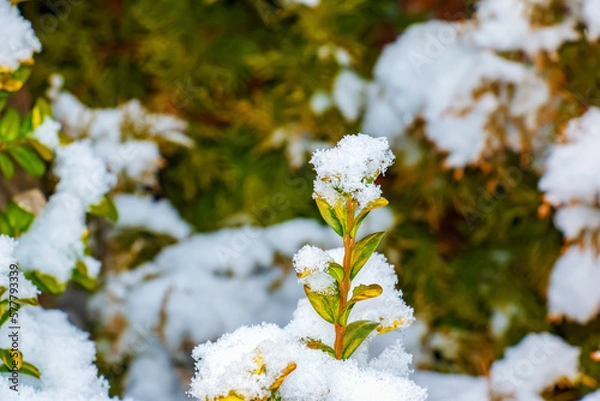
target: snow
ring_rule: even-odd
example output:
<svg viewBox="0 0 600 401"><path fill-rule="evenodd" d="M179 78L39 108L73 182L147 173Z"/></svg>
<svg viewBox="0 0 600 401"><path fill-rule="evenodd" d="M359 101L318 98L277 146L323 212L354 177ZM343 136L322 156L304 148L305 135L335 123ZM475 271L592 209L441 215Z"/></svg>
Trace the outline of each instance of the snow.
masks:
<svg viewBox="0 0 600 401"><path fill-rule="evenodd" d="M157 142L166 141L185 146L193 146L193 141L183 133L187 128L187 123L173 116L150 113L136 100L132 100L114 109L92 109L87 107L71 94L62 90L62 78L55 76L51 81L52 86L48 92L52 102L55 119L61 123L66 134L75 139L89 138L92 147L112 172L134 183L141 185L153 186L157 184L157 171L164 163Z"/></svg>
<svg viewBox="0 0 600 401"><path fill-rule="evenodd" d="M19 270L17 274L17 281L13 280L16 274L12 273L11 266L17 265L17 261L14 255L14 252L18 242L14 239L5 235L0 235L0 288L4 287L6 289L10 289L10 283L18 283L18 294L13 294L22 299L29 298L37 298L38 290L31 282L24 277L23 273ZM10 297L10 290L0 296L0 301L4 301Z"/></svg>
<svg viewBox="0 0 600 401"><path fill-rule="evenodd" d="M353 71L345 69L336 77L332 96L334 102L346 120L350 121L354 121L357 119L362 108L363 103L362 98L365 88L365 82Z"/></svg>
<svg viewBox="0 0 600 401"><path fill-rule="evenodd" d="M60 180L56 187L56 193L68 194L81 201L84 210L100 202L105 194L109 192L116 182L115 176L108 171L102 159L95 153L89 141L85 140L72 143L73 144L67 146L58 148L55 161L54 173Z"/></svg>
<svg viewBox="0 0 600 401"><path fill-rule="evenodd" d="M546 164L546 170L539 183L539 187L545 194L545 199L553 205L558 205L575 201L581 202L592 205L597 202L600 191L600 177L596 172L600 167L600 160L597 156L597 150L600 145L600 108L592 107L581 117L570 121L564 132L567 143L552 145Z"/></svg>
<svg viewBox="0 0 600 401"><path fill-rule="evenodd" d="M86 214L91 205L98 204L115 183L115 177L107 170L105 165L90 146L89 141L79 141L67 146L57 148L54 171L59 180L54 193L39 216L35 219L28 231L21 236L16 252L17 258L24 270L36 270L53 276L61 282L67 282L77 261L84 258L84 246L82 240L87 229L85 224ZM97 264L90 261L91 272L100 271Z"/></svg>
<svg viewBox="0 0 600 401"><path fill-rule="evenodd" d="M19 341L19 350L23 352L24 360L36 366L41 372L40 380L21 374L19 378L19 393L9 389L8 374L0 373L0 398L4 401L26 400L31 401L54 401L58 400L81 401L117 401L108 396L108 383L103 378L99 378L97 369L93 363L95 356L95 349L87 334L72 326L63 312L45 310L39 307L24 306L19 313L19 321L21 329ZM9 325L4 325L0 330L0 348L11 348Z"/></svg>
<svg viewBox="0 0 600 401"><path fill-rule="evenodd" d="M133 360L128 370L127 374L125 387L127 396L137 400L150 401L189 401L189 398L185 396L184 391L181 386L177 373L171 364L170 356L166 350L162 348L156 339L152 339L145 350Z"/></svg>
<svg viewBox="0 0 600 401"><path fill-rule="evenodd" d="M315 93L314 93L310 100L311 110L317 115L321 114L327 110L331 106L332 102L331 97L324 92L320 91Z"/></svg>
<svg viewBox="0 0 600 401"><path fill-rule="evenodd" d="M31 136L47 147L52 150L56 150L59 146L59 139L58 134L61 128L60 124L51 118L46 117L41 125L37 127L34 131Z"/></svg>
<svg viewBox="0 0 600 401"><path fill-rule="evenodd" d="M121 274L109 276L104 289L93 298L90 304L91 311L106 325L115 318L126 318L128 325L107 357L117 360L127 355L136 353L136 344L160 325L162 312L164 312L164 346L172 353L177 353L188 340L198 343L217 337L242 325L249 325L264 321L282 324L288 323L303 291L296 283L296 275L285 275L279 267L276 256L281 255L290 259L298 248L308 243L329 246L339 244L339 239L330 228L307 219L296 219L266 228L243 227L235 229L224 229L210 233L196 234L162 250L153 261ZM273 291L271 285L280 281L281 286Z"/></svg>
<svg viewBox="0 0 600 401"><path fill-rule="evenodd" d="M545 200L558 208L555 218L555 225L561 230L568 241L573 242L557 262L551 275L548 293L548 303L549 315L554 318L565 316L580 323L586 323L596 316L600 310L600 294L593 283L600 279L600 260L596 254L595 235L600 227L600 210L596 207L600 192L600 181L596 172L600 166L597 151L600 141L600 109L592 107L582 116L570 121L563 133L565 142L556 144L551 147L545 165L546 169L539 183L539 187L544 193Z"/></svg>
<svg viewBox="0 0 600 401"><path fill-rule="evenodd" d="M367 135L359 134L357 135L348 135L341 139L334 148L315 151L310 162L314 166L317 176L314 182L314 198L322 198L330 205L334 206L342 201L344 205L347 201L345 197L349 196L357 201L359 210L364 208L371 202L381 197L381 188L373 182L380 174L384 174L395 158L389 147L387 139L383 138L374 138Z"/></svg>
<svg viewBox="0 0 600 401"><path fill-rule="evenodd" d="M494 396L499 397L514 398L518 400L543 400L540 394L543 390L564 378L574 381L578 375L578 362L580 351L577 347L570 346L559 337L548 333L528 334L519 344L507 349L503 359L495 362L492 366L490 374L490 385Z"/></svg>
<svg viewBox="0 0 600 401"><path fill-rule="evenodd" d="M535 137L540 114L549 101L549 88L532 67L509 61L497 55L491 50L475 47L465 35L470 26L468 22L463 24L437 21L412 26L392 44L386 46L375 67L374 73L375 79L367 88L365 117L363 123L363 131L372 135L391 137L402 135L409 124L419 117L426 121L425 133L439 149L447 153L446 164L451 167L463 167L502 149L521 150L524 138ZM505 139L498 135L498 129L506 131Z"/></svg>
<svg viewBox="0 0 600 401"><path fill-rule="evenodd" d="M520 343L506 350L504 358L494 362L491 367L489 378L483 376L477 377L455 374L444 374L433 372L417 371L410 376L417 384L428 389L428 400L433 401L489 401L499 399L508 399L518 401L543 401L541 394L544 390L565 379L573 382L579 377L578 364L580 349L569 345L559 337L548 333L528 334Z"/></svg>
<svg viewBox="0 0 600 401"><path fill-rule="evenodd" d="M600 227L600 209L583 205L574 205L570 206L564 206L559 208L556 213L554 219L555 226L561 231L566 239L569 240L577 239L581 234L587 231L594 231Z"/></svg>
<svg viewBox="0 0 600 401"><path fill-rule="evenodd" d="M600 280L600 258L594 249L589 247L581 248L577 246L571 246L558 260L551 274L548 292L548 312L550 316L556 317L564 315L582 324L589 322L600 312L600 295L597 284Z"/></svg>
<svg viewBox="0 0 600 401"><path fill-rule="evenodd" d="M311 291L319 293L329 293L333 290L334 278L328 274L329 264L334 261L326 252L315 246L306 245L296 253L293 259L294 266L299 279L300 283L309 287Z"/></svg>
<svg viewBox="0 0 600 401"><path fill-rule="evenodd" d="M432 372L419 371L410 376L417 384L427 389L429 401L485 401L489 400L489 392L487 378L455 374L444 374Z"/></svg>
<svg viewBox="0 0 600 401"><path fill-rule="evenodd" d="M287 329L281 329L274 325L263 324L259 326L239 328L236 332L223 336L215 343L208 342L195 348L193 355L196 360L197 373L192 382L190 394L200 400L213 399L231 394L236 394L247 399L256 399L269 396L273 385L283 375L284 379L278 390L283 399L293 401L316 399L327 401L362 401L377 393L377 399L383 401L416 401L425 400L426 394L424 390L416 385L404 375L397 375L386 370L379 370L369 365L360 365L355 361L337 361L321 351L309 349L303 344ZM406 358L397 360L407 362Z"/></svg>
<svg viewBox="0 0 600 401"><path fill-rule="evenodd" d="M587 35L589 39L595 41L600 38L600 3L596 0L582 0L582 10L583 18L585 22L587 29Z"/></svg>
<svg viewBox="0 0 600 401"><path fill-rule="evenodd" d="M114 201L119 213L119 219L115 226L118 230L125 229L144 229L154 233L169 235L177 239L182 239L190 235L192 229L190 225L182 219L177 211L167 199L155 200L149 197L127 194L120 194L115 197Z"/></svg>
<svg viewBox="0 0 600 401"><path fill-rule="evenodd" d="M573 13L567 14L562 21L547 25L535 21L536 14L546 12L551 13L550 8L553 3L549 0L482 0L478 6L476 16L476 28L468 32L468 37L477 46L503 51L521 50L531 56L541 51L556 51L564 42L577 40L579 36L577 31L578 17Z"/></svg>
<svg viewBox="0 0 600 401"><path fill-rule="evenodd" d="M40 216L36 218L27 232L20 237L19 245L16 250L16 255L22 269L27 270L36 270L53 276L61 282L65 282L71 277L71 271L75 266L76 262L83 257L84 249L82 238L86 230L85 221L85 210L81 202L69 194L58 193L51 197Z"/></svg>
<svg viewBox="0 0 600 401"><path fill-rule="evenodd" d="M11 5L11 2L7 0L0 0L0 37L4 39L0 43L0 72L11 71L17 70L20 64L32 58L34 53L41 51L41 43L35 35L30 22L24 19L17 8Z"/></svg>
<svg viewBox="0 0 600 401"><path fill-rule="evenodd" d="M580 400L581 401L600 401L600 391L596 391L596 392L589 394Z"/></svg>

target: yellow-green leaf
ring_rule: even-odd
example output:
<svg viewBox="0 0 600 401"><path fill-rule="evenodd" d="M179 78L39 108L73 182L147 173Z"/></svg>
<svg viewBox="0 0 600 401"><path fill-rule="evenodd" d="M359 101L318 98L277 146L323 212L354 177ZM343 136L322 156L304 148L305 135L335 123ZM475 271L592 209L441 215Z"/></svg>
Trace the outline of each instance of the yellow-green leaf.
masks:
<svg viewBox="0 0 600 401"><path fill-rule="evenodd" d="M29 139L29 143L42 158L46 161L50 161L53 159L54 155L53 151L45 145L38 141L34 139Z"/></svg>
<svg viewBox="0 0 600 401"><path fill-rule="evenodd" d="M379 323L363 320L361 321L357 321L352 323L347 326L345 336L344 335L342 358L345 359L349 358L364 341L379 325Z"/></svg>
<svg viewBox="0 0 600 401"><path fill-rule="evenodd" d="M331 276L339 282L343 282L345 274L343 267L337 263L333 262L332 261L329 265L328 272L330 276Z"/></svg>
<svg viewBox="0 0 600 401"><path fill-rule="evenodd" d="M66 283L61 283L54 277L41 272L36 270L34 271L29 271L25 272L25 276L37 286L42 292L47 293L54 295L60 295L65 291L66 287Z"/></svg>
<svg viewBox="0 0 600 401"><path fill-rule="evenodd" d="M305 341L307 347L311 349L320 350L325 352L329 354L330 356L335 357L335 352L333 348L323 343L322 340L311 339L307 339L309 340Z"/></svg>
<svg viewBox="0 0 600 401"><path fill-rule="evenodd" d="M322 318L328 322L333 324L335 322L337 309L335 309L335 301L332 301L333 296L329 297L327 295L315 292L312 292L308 286L304 286L305 292L309 301L315 310Z"/></svg>
<svg viewBox="0 0 600 401"><path fill-rule="evenodd" d="M90 291L94 291L98 288L98 283L96 279L92 277L90 277L88 271L87 267L83 261L80 260L76 262L76 267L73 271L71 276L72 280L83 286L86 290Z"/></svg>
<svg viewBox="0 0 600 401"><path fill-rule="evenodd" d="M32 124L34 129L41 125L46 117L50 117L52 114L52 110L50 105L42 98L38 98L33 109L32 114Z"/></svg>
<svg viewBox="0 0 600 401"><path fill-rule="evenodd" d="M383 290L380 285L376 284L364 285L362 284L353 289L353 295L350 302L354 303L365 300L375 298L382 294Z"/></svg>
<svg viewBox="0 0 600 401"><path fill-rule="evenodd" d="M32 364L28 362L23 362L23 363L19 371L20 373L34 377L40 379L41 377L41 373L37 367L36 367Z"/></svg>
<svg viewBox="0 0 600 401"><path fill-rule="evenodd" d="M355 238L359 228L365 219L368 215L370 211L383 207L389 204L388 200L384 198L379 198L369 203L365 208L364 207L356 218L350 234L351 238Z"/></svg>
<svg viewBox="0 0 600 401"><path fill-rule="evenodd" d="M18 311L22 305L18 304L9 305L8 300L8 299L5 300L1 302L0 303L0 327L7 321L10 319L11 315Z"/></svg>
<svg viewBox="0 0 600 401"><path fill-rule="evenodd" d="M15 301L19 304L23 305L27 305L38 306L39 304L39 302L37 298L20 298Z"/></svg>
<svg viewBox="0 0 600 401"><path fill-rule="evenodd" d="M113 201L109 195L105 195L99 203L90 207L89 212L90 214L98 216L107 218L113 222L116 222L118 219L118 211Z"/></svg>
<svg viewBox="0 0 600 401"><path fill-rule="evenodd" d="M358 273L365 264L369 259L373 253L377 248L385 232L380 232L369 235L358 242L357 242L354 248L352 256L352 266L350 278L354 279Z"/></svg>
<svg viewBox="0 0 600 401"><path fill-rule="evenodd" d="M17 350L11 352L11 350L7 349L0 349L0 360L10 369L12 369L14 365L13 362L14 360L16 363L17 369L21 368L23 364L23 356L21 352Z"/></svg>
<svg viewBox="0 0 600 401"><path fill-rule="evenodd" d="M344 230L344 226L341 221L337 218L336 212L324 199L320 198L316 198L315 200L321 215L327 224L340 236L344 236L345 232Z"/></svg>

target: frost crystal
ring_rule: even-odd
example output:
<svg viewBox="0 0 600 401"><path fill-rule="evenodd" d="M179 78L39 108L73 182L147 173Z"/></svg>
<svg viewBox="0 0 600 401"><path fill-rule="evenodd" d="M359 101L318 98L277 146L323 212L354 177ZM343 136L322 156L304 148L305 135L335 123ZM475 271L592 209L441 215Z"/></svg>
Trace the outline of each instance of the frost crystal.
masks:
<svg viewBox="0 0 600 401"><path fill-rule="evenodd" d="M359 134L345 136L334 148L316 151L310 162L314 167L317 174L314 184L314 198L323 198L328 204L335 206L341 202L346 203L348 196L356 200L360 209L364 208L371 202L381 197L381 188L373 182L380 174L384 174L387 169L394 162L394 156L389 148L388 140L384 138L373 138L367 135Z"/></svg>

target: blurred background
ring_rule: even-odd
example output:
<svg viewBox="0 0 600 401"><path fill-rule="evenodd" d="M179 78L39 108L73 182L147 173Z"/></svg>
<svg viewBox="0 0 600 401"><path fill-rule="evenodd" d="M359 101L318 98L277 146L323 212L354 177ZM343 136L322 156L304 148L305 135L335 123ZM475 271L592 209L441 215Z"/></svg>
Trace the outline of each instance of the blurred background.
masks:
<svg viewBox="0 0 600 401"><path fill-rule="evenodd" d="M537 146L535 141L559 142L567 122L599 103L600 55L582 22L573 23L574 35L553 47L493 49L504 61L524 66L548 86L546 98L529 116L518 121L526 126L522 146L514 146L506 139L519 124L510 110L520 81L467 66L460 78L453 73L460 69L445 58L443 36L435 43L415 42L412 49L422 51L411 58L411 46L404 46L413 69L404 78L415 83L407 98L428 92L432 99L445 97L447 83L456 81L476 99L489 91L502 100L483 126L490 132L482 148L462 162L453 157L457 151L430 131L432 117L410 105L394 103L392 90L403 91L403 70L386 71L385 50L411 28L435 19L451 22L458 33L466 21L476 21L477 0L189 0L167 1L145 0L31 0L18 5L23 14L31 23L43 46L25 88L16 95L16 103L45 95L50 86L48 78L57 73L63 76L62 90L70 92L89 108L113 109L134 98L152 112L173 115L188 123L186 134L194 143L190 146L161 145L162 157L157 181L120 189L168 200L196 235L211 235L250 226L262 231L297 218L320 219L311 194L314 174L308 161L313 150L335 144L343 135L361 132L388 137L398 160L380 182L391 209L372 221L373 227L389 228L381 249L395 266L406 302L413 307L419 322L407 339L418 369L481 376L488 375L493 362L530 333L550 332L581 348L579 364L585 379L552 385L542 396L549 400L578 400L598 386L600 367L589 355L600 346L600 321L595 314L587 319L568 319L548 314L548 291L552 270L566 244L554 223L552 206L538 187L543 171L540 155L548 153L548 146ZM172 235L130 228L98 246L95 255L103 261L100 289L92 298L92 311L82 310L78 300L91 298L75 285L61 298L46 298L47 305L72 311L74 322L90 331L99 348L98 364L114 395L135 395L142 401L179 400L193 371L189 350L201 340L210 340L242 323L273 319L284 325L290 312L259 313L231 321L207 332L187 331L165 336L155 324L139 329L149 345L135 351L122 334L132 327L125 309L107 305L132 302L109 294L119 274L136 271L182 239ZM259 258L239 285L234 283L229 291L244 291L251 277L267 275L269 303L295 303L277 292L287 284L293 250L281 251L285 241L331 243L317 228L289 225L286 233L270 234L273 258L263 262ZM548 1L531 15L542 27L565 22L575 15L569 1ZM193 309L179 318L191 326L214 325L193 314L198 298L182 297L172 309ZM159 397L147 388L174 365L178 376L161 387L177 388ZM32 183L24 179L6 190L14 194L36 185L49 194L53 183L43 177ZM395 120L387 114L371 112L378 96L396 106ZM236 258L253 260L256 236L248 235ZM165 306L165 287L144 290ZM240 273L228 265L214 273L222 280ZM199 265L214 257L209 248L190 259ZM162 308L159 320L167 327L181 323L165 321L171 309ZM94 227L96 237L108 229L100 221ZM442 129L468 132L469 127L447 125ZM221 312L234 314L235 302ZM468 78L483 76L477 87ZM299 239L296 230L305 230L307 239ZM271 276L272 265L284 273ZM420 69L436 69L421 76Z"/></svg>

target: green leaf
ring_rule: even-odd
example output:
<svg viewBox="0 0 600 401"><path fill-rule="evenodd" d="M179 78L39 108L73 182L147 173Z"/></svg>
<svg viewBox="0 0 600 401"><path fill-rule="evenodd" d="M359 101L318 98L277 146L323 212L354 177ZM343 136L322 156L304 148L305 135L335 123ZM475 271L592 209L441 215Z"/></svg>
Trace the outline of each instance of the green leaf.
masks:
<svg viewBox="0 0 600 401"><path fill-rule="evenodd" d="M351 238L355 238L359 228L365 219L371 211L385 206L389 204L388 200L384 198L379 198L369 203L365 208L364 207L356 218L350 234Z"/></svg>
<svg viewBox="0 0 600 401"><path fill-rule="evenodd" d="M12 229L13 236L17 236L26 231L34 220L35 216L31 213L23 209L14 202L10 202L6 210L6 215L8 222Z"/></svg>
<svg viewBox="0 0 600 401"><path fill-rule="evenodd" d="M9 179L13 177L14 175L14 165L11 159L7 156L4 153L0 152L0 169L5 177Z"/></svg>
<svg viewBox="0 0 600 401"><path fill-rule="evenodd" d="M321 215L325 221L338 235L343 237L345 235L344 224L340 220L337 215L335 210L322 198L316 198L315 200Z"/></svg>
<svg viewBox="0 0 600 401"><path fill-rule="evenodd" d="M328 272L330 276L331 276L339 282L343 282L345 274L343 267L337 263L333 262L332 261L329 265Z"/></svg>
<svg viewBox="0 0 600 401"><path fill-rule="evenodd" d="M4 116L0 122L0 137L3 141L8 142L12 141L18 137L20 129L20 115L16 110L11 108L6 112Z"/></svg>
<svg viewBox="0 0 600 401"><path fill-rule="evenodd" d="M336 320L336 315L337 311L336 306L336 302L329 298L334 298L333 296L329 297L327 295L315 292L312 292L308 286L304 286L305 292L309 301L315 310L322 318L328 322L333 324Z"/></svg>
<svg viewBox="0 0 600 401"><path fill-rule="evenodd" d="M5 301L0 302L0 327L7 321L10 319L12 313L18 312L20 310L21 306L20 304L16 303L12 305L12 310L11 308L11 304L10 306L8 300L3 300Z"/></svg>
<svg viewBox="0 0 600 401"><path fill-rule="evenodd" d="M19 137L22 138L26 137L34 131L34 129L32 125L32 113L31 110L23 120L20 127Z"/></svg>
<svg viewBox="0 0 600 401"><path fill-rule="evenodd" d="M107 218L113 222L116 222L118 219L118 211L113 201L109 195L105 195L99 203L91 206L88 212L93 215Z"/></svg>
<svg viewBox="0 0 600 401"><path fill-rule="evenodd" d="M41 373L37 367L36 367L32 364L28 362L23 362L23 364L20 369L19 372L23 374L27 375L40 379L41 377Z"/></svg>
<svg viewBox="0 0 600 401"><path fill-rule="evenodd" d="M12 147L8 149L9 153L17 163L23 167L26 171L35 176L40 176L44 174L46 167L44 163L35 152L27 147L23 146L17 147Z"/></svg>
<svg viewBox="0 0 600 401"><path fill-rule="evenodd" d="M8 235L13 236L12 230L5 215L1 212L0 213L0 234Z"/></svg>
<svg viewBox="0 0 600 401"><path fill-rule="evenodd" d="M28 79L31 74L31 68L22 65L13 73L11 78L15 80L20 82L24 82Z"/></svg>
<svg viewBox="0 0 600 401"><path fill-rule="evenodd" d="M379 232L370 235L357 242L354 248L352 256L352 266L350 278L353 280L377 248L385 232Z"/></svg>
<svg viewBox="0 0 600 401"><path fill-rule="evenodd" d="M353 289L353 296L349 302L354 303L365 300L375 298L381 295L383 291L382 287L377 284L364 285L362 284Z"/></svg>
<svg viewBox="0 0 600 401"><path fill-rule="evenodd" d="M37 286L42 292L54 295L60 295L65 291L66 287L66 283L61 283L54 277L41 272L36 270L34 271L29 271L25 272L25 276Z"/></svg>
<svg viewBox="0 0 600 401"><path fill-rule="evenodd" d="M374 330L379 326L379 323L364 320L353 322L347 326L343 342L342 359L348 359L364 341L369 335Z"/></svg>
<svg viewBox="0 0 600 401"><path fill-rule="evenodd" d="M5 96L0 95L0 110L1 112L4 108L7 102L7 97Z"/></svg>
<svg viewBox="0 0 600 401"><path fill-rule="evenodd" d="M309 340L305 341L307 347L311 349L314 349L323 351L327 353L331 356L335 358L335 352L333 348L325 344L320 340L312 339L307 339Z"/></svg>
<svg viewBox="0 0 600 401"><path fill-rule="evenodd" d="M78 260L75 268L72 273L72 280L78 283L82 286L89 291L94 291L98 288L98 283L96 279L92 277L90 277L88 271L87 267L83 261Z"/></svg>

